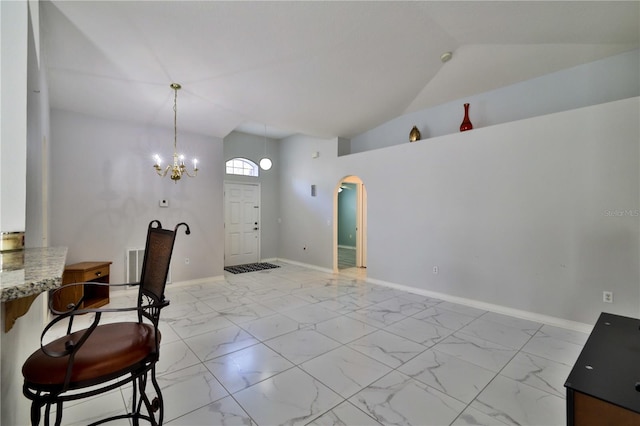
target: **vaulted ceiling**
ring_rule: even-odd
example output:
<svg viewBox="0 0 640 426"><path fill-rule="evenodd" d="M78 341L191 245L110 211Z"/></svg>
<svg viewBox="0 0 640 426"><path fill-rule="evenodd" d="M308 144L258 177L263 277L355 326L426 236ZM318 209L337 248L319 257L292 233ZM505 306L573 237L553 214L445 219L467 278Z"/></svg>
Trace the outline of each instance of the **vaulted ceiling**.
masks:
<svg viewBox="0 0 640 426"><path fill-rule="evenodd" d="M268 2L230 1L42 1L40 14L43 45L52 107L155 126L173 127L173 93L169 83L178 82L184 87L178 94L178 128L221 138L235 130L262 135L267 127L268 136L278 138L297 133L323 137L351 137L405 114L637 48L640 44L640 1L510 1L411 1L352 2L332 1ZM440 58L444 52L452 52L452 59L444 64Z"/></svg>

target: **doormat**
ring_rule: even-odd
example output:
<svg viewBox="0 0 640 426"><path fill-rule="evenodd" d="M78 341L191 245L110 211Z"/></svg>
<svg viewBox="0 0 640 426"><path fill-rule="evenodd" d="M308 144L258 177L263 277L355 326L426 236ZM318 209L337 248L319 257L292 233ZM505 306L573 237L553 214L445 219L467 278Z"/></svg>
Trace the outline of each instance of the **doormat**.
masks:
<svg viewBox="0 0 640 426"><path fill-rule="evenodd" d="M237 274L257 271L269 269L279 268L280 266L269 263L251 263L249 264L239 265L224 267L224 270L233 274Z"/></svg>

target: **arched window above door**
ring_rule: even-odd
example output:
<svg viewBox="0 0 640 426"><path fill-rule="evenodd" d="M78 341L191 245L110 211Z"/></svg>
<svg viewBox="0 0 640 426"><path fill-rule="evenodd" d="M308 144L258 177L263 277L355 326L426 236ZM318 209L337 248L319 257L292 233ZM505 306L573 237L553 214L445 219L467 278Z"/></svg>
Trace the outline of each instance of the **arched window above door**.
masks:
<svg viewBox="0 0 640 426"><path fill-rule="evenodd" d="M250 160L243 158L234 158L226 161L226 174L258 177L259 173L259 169L258 165Z"/></svg>

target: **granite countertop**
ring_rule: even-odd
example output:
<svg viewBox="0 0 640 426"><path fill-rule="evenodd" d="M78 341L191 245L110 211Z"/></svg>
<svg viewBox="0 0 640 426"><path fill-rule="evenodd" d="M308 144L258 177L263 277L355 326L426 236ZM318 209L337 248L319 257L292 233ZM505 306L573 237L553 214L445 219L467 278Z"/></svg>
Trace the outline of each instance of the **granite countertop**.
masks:
<svg viewBox="0 0 640 426"><path fill-rule="evenodd" d="M45 291L61 287L67 252L67 247L46 247L44 248L30 248L24 249L24 264L21 269L2 271L0 273L0 289L1 293L0 302L5 302L24 297L39 294Z"/></svg>

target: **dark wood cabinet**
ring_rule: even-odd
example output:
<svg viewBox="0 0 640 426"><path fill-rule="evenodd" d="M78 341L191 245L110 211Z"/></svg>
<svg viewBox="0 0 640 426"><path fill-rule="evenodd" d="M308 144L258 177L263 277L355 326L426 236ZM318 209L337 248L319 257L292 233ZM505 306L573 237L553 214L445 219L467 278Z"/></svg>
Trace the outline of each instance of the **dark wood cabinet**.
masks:
<svg viewBox="0 0 640 426"><path fill-rule="evenodd" d="M594 425L603 426L610 425L614 426L640 425L640 320L607 313L602 313L575 364L565 384L567 391L567 425L572 426Z"/></svg>
<svg viewBox="0 0 640 426"><path fill-rule="evenodd" d="M54 293L52 303L53 308L59 311L64 311L70 303L75 303L84 295L84 301L79 308L83 309L97 308L109 303L109 286L81 285L65 287L69 284L88 282L109 283L110 265L113 262L105 261L92 261L90 262L82 262L66 266L63 274L62 283L62 289Z"/></svg>

